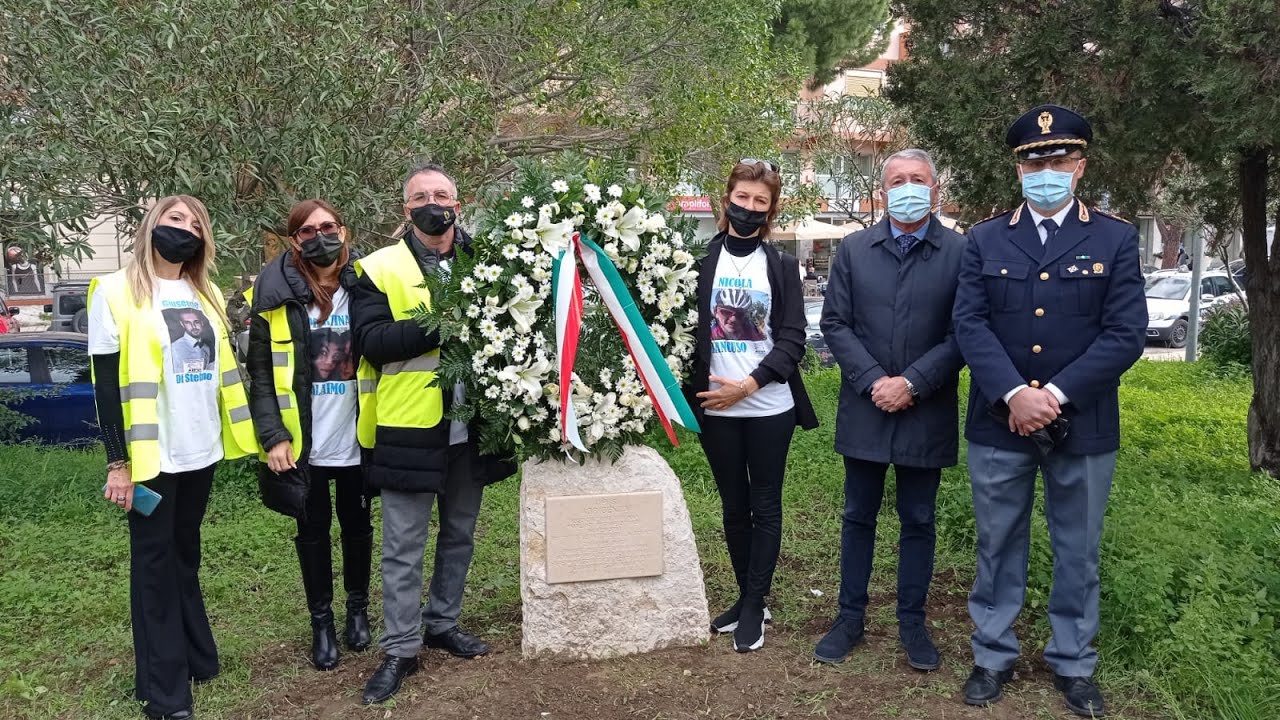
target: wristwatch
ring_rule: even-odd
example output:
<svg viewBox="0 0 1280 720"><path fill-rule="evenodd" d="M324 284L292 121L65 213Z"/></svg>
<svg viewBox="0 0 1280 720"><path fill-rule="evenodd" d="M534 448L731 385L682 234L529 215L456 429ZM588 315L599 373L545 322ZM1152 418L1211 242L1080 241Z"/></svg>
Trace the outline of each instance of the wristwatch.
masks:
<svg viewBox="0 0 1280 720"><path fill-rule="evenodd" d="M904 376L903 378L907 388L912 397L918 397L918 392L913 384L909 379Z"/></svg>

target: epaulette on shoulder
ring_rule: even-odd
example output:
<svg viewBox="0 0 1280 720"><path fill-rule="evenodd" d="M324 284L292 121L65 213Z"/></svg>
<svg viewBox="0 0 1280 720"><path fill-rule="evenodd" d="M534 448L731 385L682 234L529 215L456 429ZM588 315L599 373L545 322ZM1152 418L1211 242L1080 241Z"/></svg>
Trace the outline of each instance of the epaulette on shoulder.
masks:
<svg viewBox="0 0 1280 720"><path fill-rule="evenodd" d="M1090 211L1094 213L1126 224L1132 225L1135 224L1126 219L1112 213L1103 211L1096 208L1091 208Z"/></svg>
<svg viewBox="0 0 1280 720"><path fill-rule="evenodd" d="M1011 209L995 214L975 223L971 228L1001 219L1009 216L1015 211Z"/></svg>

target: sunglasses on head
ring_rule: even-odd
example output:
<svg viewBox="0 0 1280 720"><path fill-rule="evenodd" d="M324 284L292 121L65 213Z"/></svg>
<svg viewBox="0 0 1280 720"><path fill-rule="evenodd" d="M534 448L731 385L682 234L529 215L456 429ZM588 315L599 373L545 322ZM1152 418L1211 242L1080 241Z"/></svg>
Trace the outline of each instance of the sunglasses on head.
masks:
<svg viewBox="0 0 1280 720"><path fill-rule="evenodd" d="M743 158L739 160L739 164L746 165L763 165L776 174L780 172L779 166L771 161L754 158Z"/></svg>

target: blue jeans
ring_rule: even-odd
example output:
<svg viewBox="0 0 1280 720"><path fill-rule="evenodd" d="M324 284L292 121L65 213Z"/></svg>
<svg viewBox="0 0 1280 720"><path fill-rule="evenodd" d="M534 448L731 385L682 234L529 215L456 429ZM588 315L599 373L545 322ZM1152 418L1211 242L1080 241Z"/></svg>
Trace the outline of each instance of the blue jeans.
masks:
<svg viewBox="0 0 1280 720"><path fill-rule="evenodd" d="M1045 508L1053 554L1053 583L1048 606L1052 637L1045 650L1045 660L1056 673L1067 676L1092 676L1098 654L1091 644L1099 628L1099 543L1116 460L1116 452L1076 456L1054 451L1042 459L1038 454L1017 452L971 443L968 455L978 540L977 575L968 606L975 628L971 641L976 666L1002 671L1014 665L1021 649L1012 627L1025 599L1029 557L1030 523L1038 469L1045 475Z"/></svg>
<svg viewBox="0 0 1280 720"><path fill-rule="evenodd" d="M935 468L918 468L895 465L897 511L900 521L897 605L897 615L900 625L923 624L925 619L924 609L933 572L935 544L935 503L942 470ZM847 619L863 620L868 602L868 588L873 562L877 517L883 500L884 482L888 465L845 457L845 497L841 541L841 580L839 596L839 613Z"/></svg>

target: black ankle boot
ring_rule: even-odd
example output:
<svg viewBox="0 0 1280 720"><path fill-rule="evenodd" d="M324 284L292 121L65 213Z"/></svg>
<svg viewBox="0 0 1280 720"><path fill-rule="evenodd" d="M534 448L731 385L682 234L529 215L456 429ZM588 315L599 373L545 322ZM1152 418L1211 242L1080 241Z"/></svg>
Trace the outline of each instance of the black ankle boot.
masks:
<svg viewBox="0 0 1280 720"><path fill-rule="evenodd" d="M328 541L305 541L298 539L295 543L299 557L312 631L311 661L318 670L331 670L337 666L340 658L332 608L332 573L330 545Z"/></svg>
<svg viewBox="0 0 1280 720"><path fill-rule="evenodd" d="M373 534L370 532L362 536L342 538L344 588L347 596L346 605L347 610L344 639L347 648L352 651L363 651L371 645L371 632L367 610L368 606L371 558Z"/></svg>

